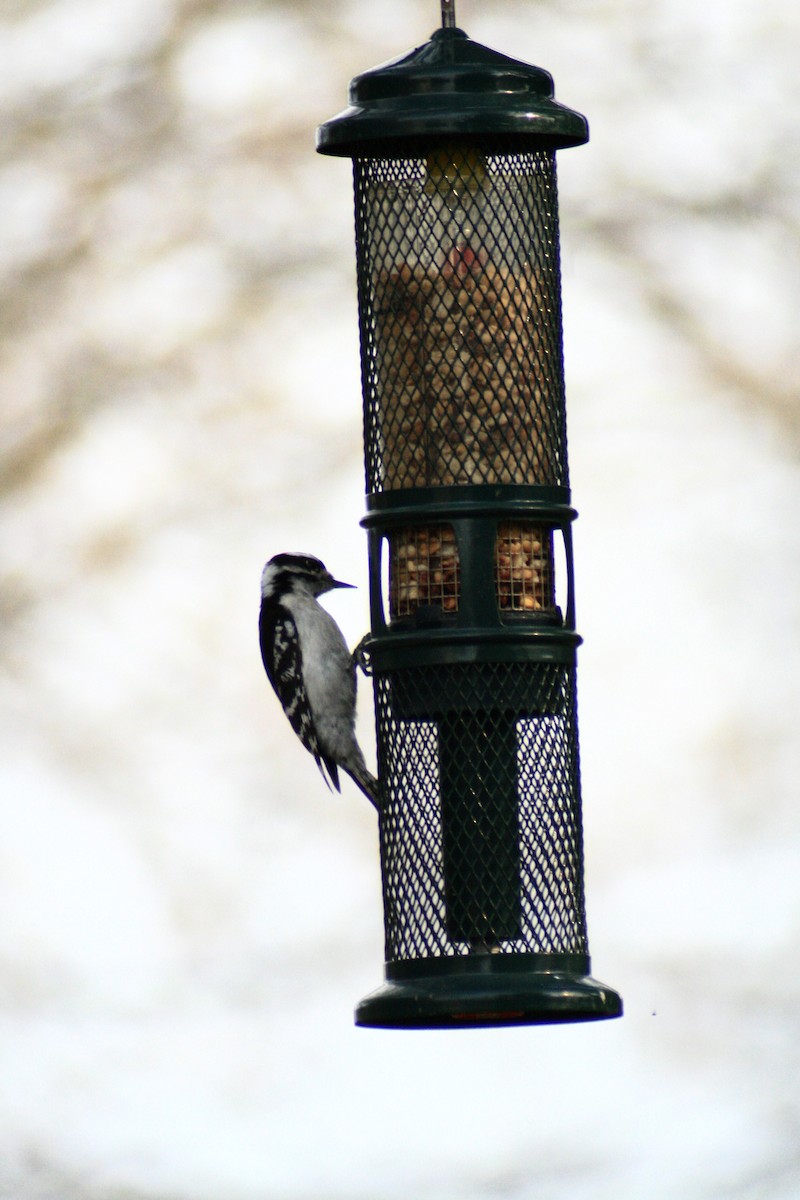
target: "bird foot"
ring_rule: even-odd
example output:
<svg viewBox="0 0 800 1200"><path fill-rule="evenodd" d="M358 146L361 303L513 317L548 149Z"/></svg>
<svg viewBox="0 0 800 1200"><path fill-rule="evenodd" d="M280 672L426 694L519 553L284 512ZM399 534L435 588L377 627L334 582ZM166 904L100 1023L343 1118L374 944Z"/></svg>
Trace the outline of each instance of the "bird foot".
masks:
<svg viewBox="0 0 800 1200"><path fill-rule="evenodd" d="M351 659L354 666L361 669L364 675L368 677L372 676L372 670L369 652L366 647L371 638L371 634L367 633L360 641L354 649L352 653Z"/></svg>

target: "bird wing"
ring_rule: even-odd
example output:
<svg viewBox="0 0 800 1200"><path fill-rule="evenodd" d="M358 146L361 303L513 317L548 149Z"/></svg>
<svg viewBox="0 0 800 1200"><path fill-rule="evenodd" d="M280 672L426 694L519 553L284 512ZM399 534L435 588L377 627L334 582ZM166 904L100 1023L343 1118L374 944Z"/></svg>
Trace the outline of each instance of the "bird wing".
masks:
<svg viewBox="0 0 800 1200"><path fill-rule="evenodd" d="M295 621L285 609L276 611L265 605L262 609L259 625L261 653L266 672L294 731L305 748L313 755L327 784L326 770L335 789L340 792L337 763L322 751L315 730L313 717L307 693L303 683L302 653Z"/></svg>

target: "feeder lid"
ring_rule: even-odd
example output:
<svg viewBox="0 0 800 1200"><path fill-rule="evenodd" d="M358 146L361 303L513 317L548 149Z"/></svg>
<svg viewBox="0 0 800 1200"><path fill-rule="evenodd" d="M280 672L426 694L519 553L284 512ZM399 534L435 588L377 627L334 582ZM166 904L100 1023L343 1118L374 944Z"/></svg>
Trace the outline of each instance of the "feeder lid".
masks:
<svg viewBox="0 0 800 1200"><path fill-rule="evenodd" d="M426 44L352 79L349 89L349 107L318 128L316 147L320 153L343 156L381 156L401 152L404 144L463 135L484 137L498 135L520 141L527 147L553 149L581 144L589 140L587 119L555 101L552 76L545 70L511 58L471 40L462 29L451 27L436 30Z"/></svg>

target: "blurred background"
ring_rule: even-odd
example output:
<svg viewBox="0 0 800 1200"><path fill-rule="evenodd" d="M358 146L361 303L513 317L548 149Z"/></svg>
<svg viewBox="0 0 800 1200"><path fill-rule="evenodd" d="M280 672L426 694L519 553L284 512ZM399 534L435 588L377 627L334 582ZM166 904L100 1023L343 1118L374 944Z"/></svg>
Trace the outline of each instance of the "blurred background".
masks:
<svg viewBox="0 0 800 1200"><path fill-rule="evenodd" d="M353 645L367 628L363 477L350 163L314 154L315 126L344 107L349 78L426 40L440 22L436 0L5 0L0 46L0 1196L20 1200L794 1200L800 1192L800 839L798 738L800 253L800 15L790 0L458 1L458 22L475 39L553 72L557 97L590 118L590 145L559 154L570 465L575 503L581 736L589 929L594 974L624 994L625 1018L595 1025L440 1033L355 1030L351 1010L383 978L382 914L375 816L352 785L331 796L283 716L261 670L256 629L261 565L279 550L311 551L360 589L328 601ZM373 759L370 685L361 681L360 739Z"/></svg>

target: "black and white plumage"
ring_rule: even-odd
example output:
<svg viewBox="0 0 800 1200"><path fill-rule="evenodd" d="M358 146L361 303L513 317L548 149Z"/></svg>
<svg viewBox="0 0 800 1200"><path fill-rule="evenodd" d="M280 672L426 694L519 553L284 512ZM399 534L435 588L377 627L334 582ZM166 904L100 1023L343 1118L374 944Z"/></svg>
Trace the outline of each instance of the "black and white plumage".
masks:
<svg viewBox="0 0 800 1200"><path fill-rule="evenodd" d="M380 809L378 781L368 770L355 736L356 674L353 658L335 620L316 600L328 590L353 586L334 579L320 560L308 554L286 553L274 556L264 567L261 580L261 605L259 623L261 653L267 675L298 738L315 759L324 778L339 792L339 767L348 774L376 808Z"/></svg>

